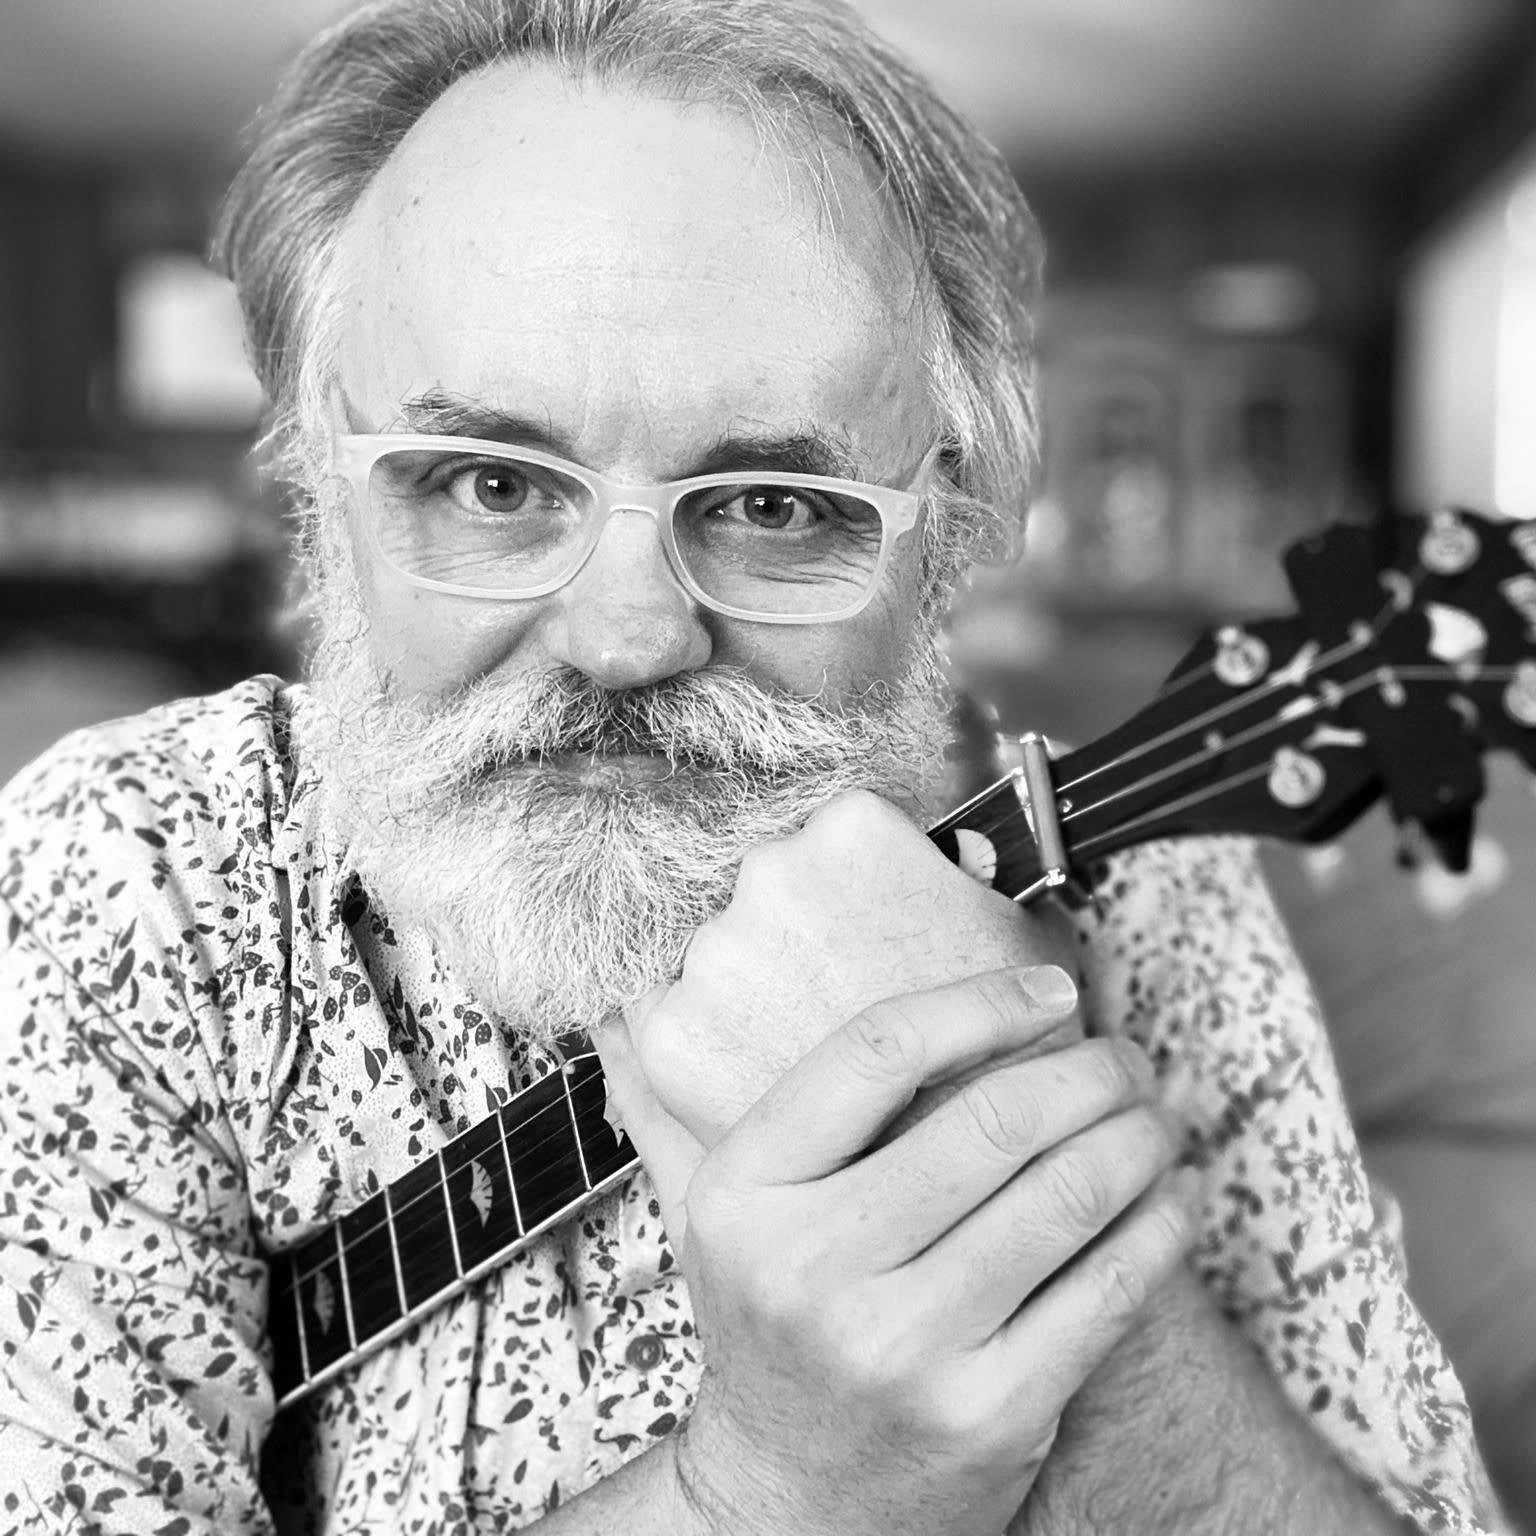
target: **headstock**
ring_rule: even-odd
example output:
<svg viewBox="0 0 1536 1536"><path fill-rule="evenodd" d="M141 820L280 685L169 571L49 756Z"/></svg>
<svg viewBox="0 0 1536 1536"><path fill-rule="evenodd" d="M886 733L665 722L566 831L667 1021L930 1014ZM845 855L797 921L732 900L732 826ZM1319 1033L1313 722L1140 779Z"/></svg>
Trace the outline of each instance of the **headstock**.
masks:
<svg viewBox="0 0 1536 1536"><path fill-rule="evenodd" d="M1300 842L1330 841L1382 797L1401 826L1404 861L1431 847L1453 871L1466 869L1476 805L1484 793L1483 753L1508 749L1536 770L1536 522L1500 521L1463 511L1428 518L1398 515L1371 529L1337 525L1291 548L1285 563L1299 611L1294 617L1219 627L1201 638L1151 703L1118 730L1052 763L1056 818L1075 875L1086 876L1102 856L1157 837L1234 832ZM980 828L1000 846L998 887L1034 895L1039 868L1032 839L999 842L1005 795L1002 786L944 821L933 834L946 848L965 826Z"/></svg>
<svg viewBox="0 0 1536 1536"><path fill-rule="evenodd" d="M1536 769L1536 524L1501 522L1469 513L1448 513L1429 520L1396 515L1375 529L1336 526L1291 548L1285 566L1300 609L1295 618L1220 628L1201 639L1150 706L1110 736L1058 762L1055 774L1064 829L1075 852L1100 853L1157 835L1234 830L1306 843L1331 839L1383 795L1405 831L1405 848L1427 840L1454 870L1465 868L1475 806L1484 792L1483 751L1509 749Z"/></svg>

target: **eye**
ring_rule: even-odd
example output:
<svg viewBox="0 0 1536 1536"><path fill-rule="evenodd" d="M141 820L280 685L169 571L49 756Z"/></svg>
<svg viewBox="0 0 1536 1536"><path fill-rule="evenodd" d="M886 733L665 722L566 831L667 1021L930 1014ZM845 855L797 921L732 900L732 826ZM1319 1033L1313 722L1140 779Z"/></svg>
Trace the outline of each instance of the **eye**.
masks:
<svg viewBox="0 0 1536 1536"><path fill-rule="evenodd" d="M800 531L811 527L826 517L826 511L817 500L804 491L772 485L745 486L733 497L716 508L713 515L768 531Z"/></svg>
<svg viewBox="0 0 1536 1536"><path fill-rule="evenodd" d="M453 498L472 510L506 514L521 510L527 503L531 488L528 478L514 467L504 463L487 463L476 466L466 466L452 477L448 488Z"/></svg>

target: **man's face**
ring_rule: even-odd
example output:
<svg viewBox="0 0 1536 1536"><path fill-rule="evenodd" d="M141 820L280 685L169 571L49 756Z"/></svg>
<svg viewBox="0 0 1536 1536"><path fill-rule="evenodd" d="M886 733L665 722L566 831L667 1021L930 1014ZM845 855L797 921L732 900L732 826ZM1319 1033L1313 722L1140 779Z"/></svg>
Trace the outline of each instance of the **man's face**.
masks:
<svg viewBox="0 0 1536 1536"><path fill-rule="evenodd" d="M807 175L736 118L631 93L569 84L543 65L498 67L456 85L428 112L372 183L345 229L340 257L351 282L338 365L354 431L411 429L493 435L464 415L427 414L412 403L444 401L535 423L563 455L622 482L652 482L722 468L721 441L822 437L856 478L907 485L936 433L922 370L922 324L910 262L852 157L833 151L834 212L828 217ZM592 557L567 587L540 599L487 602L413 588L355 540L354 553L374 651L397 696L432 701L476 680L575 669L608 688L628 689L700 669L727 666L779 691L837 701L901 674L920 591L916 531L903 539L874 599L857 617L834 624L770 625L723 617L696 606L672 573L652 518L624 511L611 518Z"/></svg>
<svg viewBox="0 0 1536 1536"><path fill-rule="evenodd" d="M797 828L828 795L862 786L909 805L932 785L946 733L934 638L919 618L923 580L915 533L901 542L869 606L838 624L772 625L724 617L696 605L670 569L657 526L645 512L615 512L589 560L565 587L537 599L502 601L433 593L399 577L354 533L320 587L325 617L306 742L354 868L392 921L423 924L455 977L516 1032L544 1038L598 1020L676 971L691 934L728 902L744 850ZM458 84L424 117L370 187L345 230L339 255L348 286L338 376L351 431L412 430L496 438L551 451L626 484L719 471L781 468L908 485L934 438L911 269L854 163L835 153L829 215L806 177L743 125L714 111L568 85L546 69L505 66ZM823 466L782 458L786 444L812 440L843 461ZM333 484L320 501L333 534L342 527Z"/></svg>

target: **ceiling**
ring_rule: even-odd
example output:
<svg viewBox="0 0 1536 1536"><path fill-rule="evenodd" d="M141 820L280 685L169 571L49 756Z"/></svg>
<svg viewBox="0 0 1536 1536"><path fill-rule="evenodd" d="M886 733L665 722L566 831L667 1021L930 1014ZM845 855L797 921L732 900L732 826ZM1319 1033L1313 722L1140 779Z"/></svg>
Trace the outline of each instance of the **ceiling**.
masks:
<svg viewBox="0 0 1536 1536"><path fill-rule="evenodd" d="M856 0L873 22L928 70L948 95L1022 165L1055 171L1274 162L1359 169L1400 140L1444 91L1513 29L1529 0ZM233 159L240 128L261 101L282 61L324 21L348 9L348 0L5 0L0 6L0 142L74 159L158 159L223 168Z"/></svg>

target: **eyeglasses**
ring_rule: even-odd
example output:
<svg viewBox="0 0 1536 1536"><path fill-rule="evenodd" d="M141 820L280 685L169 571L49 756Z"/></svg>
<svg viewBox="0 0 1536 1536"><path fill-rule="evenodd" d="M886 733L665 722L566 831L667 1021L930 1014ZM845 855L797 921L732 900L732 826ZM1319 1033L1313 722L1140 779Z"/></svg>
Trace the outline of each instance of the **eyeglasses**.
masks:
<svg viewBox="0 0 1536 1536"><path fill-rule="evenodd" d="M705 475L653 485L621 485L577 464L544 453L469 438L407 434L337 435L333 441L333 467L351 483L371 544L385 563L412 583L439 592L490 599L527 599L546 595L571 581L594 550L607 520L616 511L643 512L655 519L672 569L682 585L701 604L721 614L772 623L828 622L852 617L870 602L898 539L913 527L939 455L938 443L926 455L910 488L899 489L821 476L754 471Z"/></svg>

